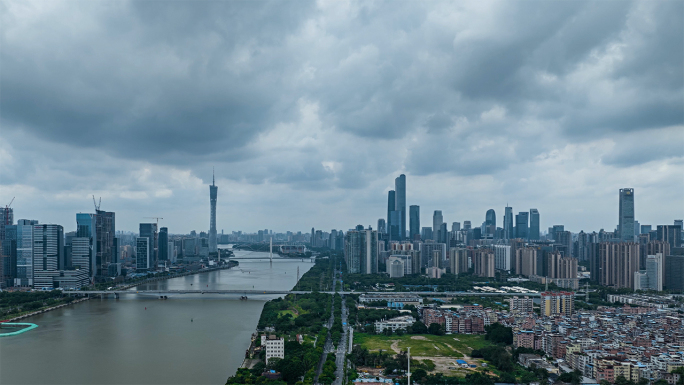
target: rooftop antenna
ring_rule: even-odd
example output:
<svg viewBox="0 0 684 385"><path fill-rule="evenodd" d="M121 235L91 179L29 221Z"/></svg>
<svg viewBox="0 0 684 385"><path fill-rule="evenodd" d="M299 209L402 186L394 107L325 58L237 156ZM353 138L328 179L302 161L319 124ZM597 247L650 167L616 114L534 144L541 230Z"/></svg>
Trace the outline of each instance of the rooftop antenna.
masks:
<svg viewBox="0 0 684 385"><path fill-rule="evenodd" d="M215 186L215 176L214 167L212 167L212 186Z"/></svg>
<svg viewBox="0 0 684 385"><path fill-rule="evenodd" d="M96 212L100 210L101 202L101 197L99 198L99 202L96 202L94 195L93 194L93 201Z"/></svg>

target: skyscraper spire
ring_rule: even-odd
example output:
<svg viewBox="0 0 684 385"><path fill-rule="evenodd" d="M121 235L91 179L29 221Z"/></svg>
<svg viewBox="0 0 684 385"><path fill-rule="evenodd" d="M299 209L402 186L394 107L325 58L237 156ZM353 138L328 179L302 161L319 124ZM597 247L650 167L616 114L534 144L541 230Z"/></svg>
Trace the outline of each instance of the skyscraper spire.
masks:
<svg viewBox="0 0 684 385"><path fill-rule="evenodd" d="M210 187L210 218L209 241L209 253L218 253L217 244L216 217L216 210L217 194L218 188L215 184L215 180L214 171L212 167L212 185L208 187Z"/></svg>

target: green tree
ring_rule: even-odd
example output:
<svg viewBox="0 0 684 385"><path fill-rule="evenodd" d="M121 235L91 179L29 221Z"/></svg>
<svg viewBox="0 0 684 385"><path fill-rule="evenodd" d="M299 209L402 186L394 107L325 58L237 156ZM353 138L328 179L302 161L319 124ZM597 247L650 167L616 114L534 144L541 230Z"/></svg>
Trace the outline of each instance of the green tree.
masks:
<svg viewBox="0 0 684 385"><path fill-rule="evenodd" d="M411 331L409 331L413 334L426 334L428 331L426 325L419 321L417 321L410 327Z"/></svg>
<svg viewBox="0 0 684 385"><path fill-rule="evenodd" d="M429 327L428 328L428 333L435 335L443 335L444 333L444 331L443 326L437 323L431 323Z"/></svg>

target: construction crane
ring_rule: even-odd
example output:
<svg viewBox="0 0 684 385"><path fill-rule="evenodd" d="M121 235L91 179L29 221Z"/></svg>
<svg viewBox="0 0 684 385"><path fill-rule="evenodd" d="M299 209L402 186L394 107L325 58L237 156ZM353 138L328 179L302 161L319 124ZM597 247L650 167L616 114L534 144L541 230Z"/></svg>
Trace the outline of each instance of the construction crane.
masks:
<svg viewBox="0 0 684 385"><path fill-rule="evenodd" d="M94 195L93 196L93 201L95 208L96 212L100 210L101 202L101 197L99 198L99 202L96 202Z"/></svg>
<svg viewBox="0 0 684 385"><path fill-rule="evenodd" d="M5 206L4 213L5 225L11 225L9 215L9 209L15 198L14 196L11 201Z"/></svg>
<svg viewBox="0 0 684 385"><path fill-rule="evenodd" d="M160 219L164 219L165 218L157 217L143 217L146 219L156 219L157 226L158 228L158 223Z"/></svg>

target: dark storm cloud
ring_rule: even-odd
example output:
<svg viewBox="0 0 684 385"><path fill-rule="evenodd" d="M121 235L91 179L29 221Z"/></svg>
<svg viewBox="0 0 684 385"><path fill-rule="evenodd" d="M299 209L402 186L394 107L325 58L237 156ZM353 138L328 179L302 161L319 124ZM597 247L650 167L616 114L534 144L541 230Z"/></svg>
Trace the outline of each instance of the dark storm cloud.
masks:
<svg viewBox="0 0 684 385"><path fill-rule="evenodd" d="M580 180L569 188L580 197L599 181L615 178L617 185L648 179L649 186L671 186L647 173L657 163L665 171L659 178L681 171L684 141L684 4L680 1L637 2L529 1L418 2L116 1L0 1L0 128L0 189L13 193L28 188L83 199L81 190L111 191L111 199L134 200L142 207L156 197L167 199L165 208L194 196L211 177L211 166L216 166L217 176L233 183L228 190L243 207L265 200L280 208L276 198L253 190L262 185L282 187L282 206L293 207L310 200L369 202L392 186L390 175L403 172L434 185L428 192L438 191L444 178L466 184L481 192L497 189L480 178L500 181L500 186L516 186L521 200L544 188L528 184ZM557 174L571 174L572 178L555 180Z"/></svg>

